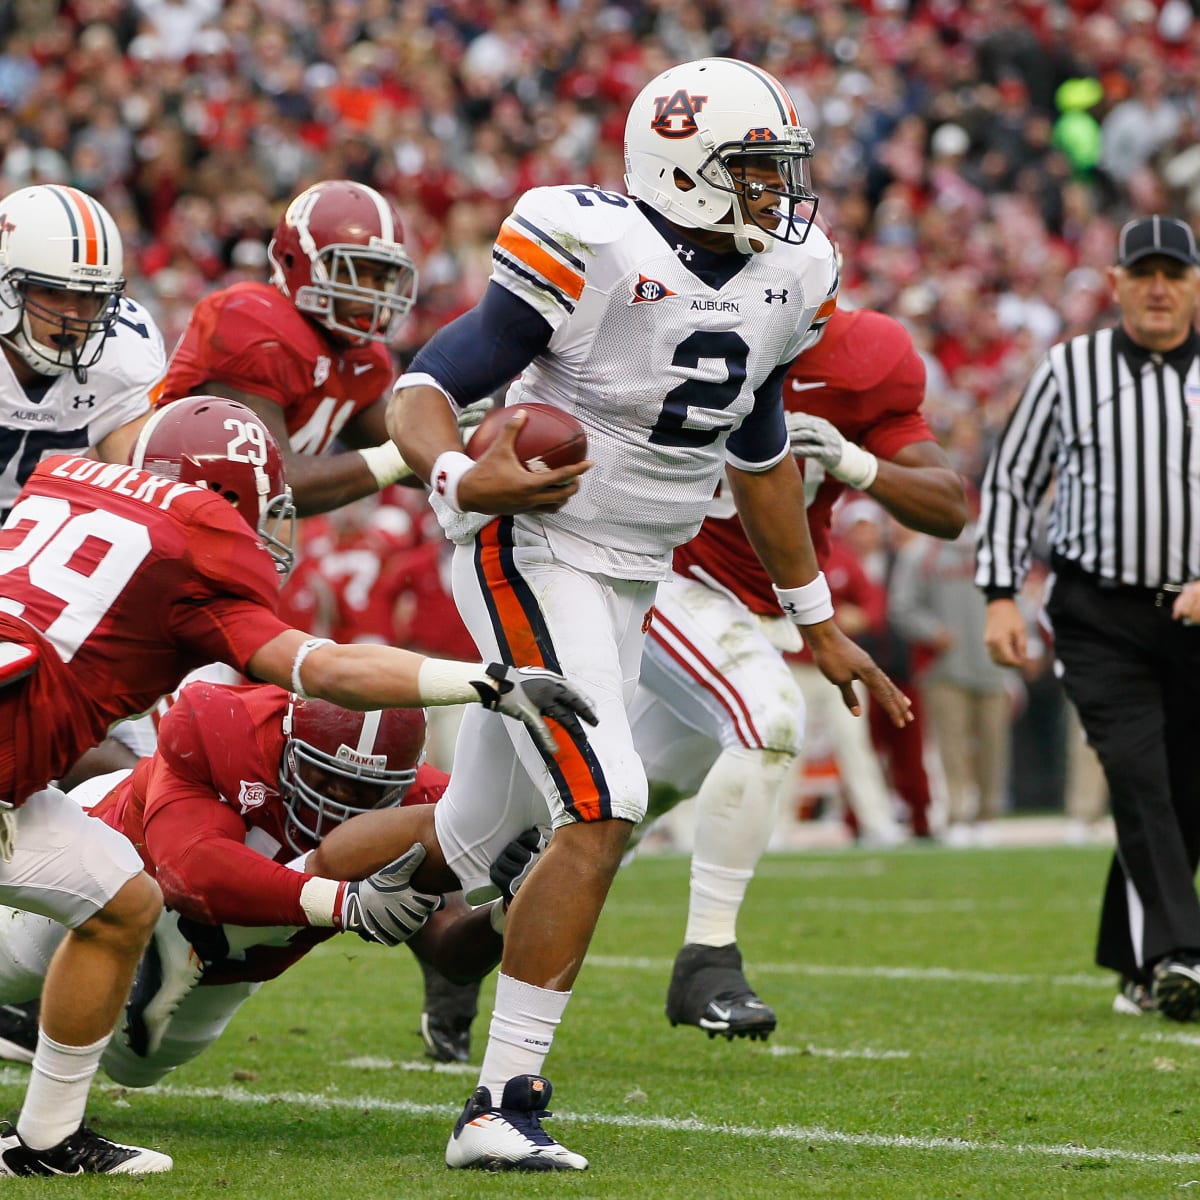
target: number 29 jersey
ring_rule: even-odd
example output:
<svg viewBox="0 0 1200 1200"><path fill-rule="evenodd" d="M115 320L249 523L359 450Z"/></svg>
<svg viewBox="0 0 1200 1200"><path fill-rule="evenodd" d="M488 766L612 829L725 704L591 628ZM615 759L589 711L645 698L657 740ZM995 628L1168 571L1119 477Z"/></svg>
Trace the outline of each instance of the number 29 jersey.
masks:
<svg viewBox="0 0 1200 1200"><path fill-rule="evenodd" d="M537 513L555 555L572 565L624 579L661 579L669 576L671 550L696 534L726 462L748 470L767 470L789 452L779 393L755 395L778 365L794 359L814 321L828 316L835 304L837 273L834 251L816 228L802 245L776 243L770 253L727 257L732 267L719 276L697 274L688 264L695 249L654 222L632 199L594 188L562 186L527 191L502 226L493 248L493 280L537 310L554 330L548 346L511 385L506 403L537 399L568 411L585 425L593 468L582 477L580 491L557 513Z"/></svg>
<svg viewBox="0 0 1200 1200"><path fill-rule="evenodd" d="M244 672L256 651L288 628L275 614L279 585L272 558L230 502L203 488L177 482L129 466L71 457L49 458L37 468L0 531L0 642L36 648L41 658L32 674L0 689L0 799L16 805L60 775L117 720L145 711L194 667L218 660Z"/></svg>

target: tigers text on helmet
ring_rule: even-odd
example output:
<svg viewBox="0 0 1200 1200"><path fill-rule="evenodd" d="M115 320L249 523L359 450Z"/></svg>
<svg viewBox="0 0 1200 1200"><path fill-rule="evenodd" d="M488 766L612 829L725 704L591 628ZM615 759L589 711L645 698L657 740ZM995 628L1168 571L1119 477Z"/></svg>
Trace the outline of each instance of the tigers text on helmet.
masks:
<svg viewBox="0 0 1200 1200"><path fill-rule="evenodd" d="M282 577L289 573L294 561L295 508L285 478L282 452L272 432L248 406L222 397L201 395L186 397L159 407L141 429L131 455L131 465L216 492L232 504L264 543Z"/></svg>
<svg viewBox="0 0 1200 1200"><path fill-rule="evenodd" d="M733 235L740 253L767 252L775 241L803 243L818 203L809 183L808 164L815 146L809 132L799 124L794 105L780 81L758 67L736 59L708 58L669 68L649 83L632 102L625 130L626 186L629 194L648 204L677 225ZM764 194L774 199L769 208L761 205Z"/></svg>
<svg viewBox="0 0 1200 1200"><path fill-rule="evenodd" d="M331 829L358 813L401 805L423 758L426 730L425 715L422 709L347 710L325 700L292 696L284 719L285 743L280 771L280 788L288 814L284 837L297 854L313 849Z"/></svg>
<svg viewBox="0 0 1200 1200"><path fill-rule="evenodd" d="M404 248L402 222L396 206L370 186L347 180L326 180L310 187L290 201L268 247L273 283L302 312L355 343L370 340L388 343L415 302L418 276L414 262Z"/></svg>
<svg viewBox="0 0 1200 1200"><path fill-rule="evenodd" d="M100 203L76 188L49 184L25 187L0 199L0 339L41 375L57 376L71 369L79 382L86 382L86 372L102 355L106 335L117 319L119 298L124 289L122 240L115 221ZM65 306L50 302L43 289L61 292ZM43 323L41 338L34 335L31 318Z"/></svg>

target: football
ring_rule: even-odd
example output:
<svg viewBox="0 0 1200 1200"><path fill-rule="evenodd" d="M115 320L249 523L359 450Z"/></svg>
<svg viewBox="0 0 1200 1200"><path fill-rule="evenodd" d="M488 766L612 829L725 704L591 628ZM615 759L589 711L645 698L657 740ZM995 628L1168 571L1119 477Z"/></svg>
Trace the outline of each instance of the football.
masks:
<svg viewBox="0 0 1200 1200"><path fill-rule="evenodd" d="M540 472L578 463L587 457L587 435L581 423L568 413L553 406L538 402L525 402L515 405L493 409L484 417L467 443L466 450L476 460L493 444L503 427L515 412L522 410L527 413L526 421L516 437L515 452L527 470Z"/></svg>

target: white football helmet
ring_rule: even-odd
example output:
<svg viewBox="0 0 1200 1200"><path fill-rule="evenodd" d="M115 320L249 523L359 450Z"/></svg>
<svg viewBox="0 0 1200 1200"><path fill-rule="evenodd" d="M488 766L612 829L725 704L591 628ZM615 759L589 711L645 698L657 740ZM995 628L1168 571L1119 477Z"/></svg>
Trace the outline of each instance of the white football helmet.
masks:
<svg viewBox="0 0 1200 1200"><path fill-rule="evenodd" d="M780 82L760 68L736 59L708 58L676 66L661 73L641 91L630 107L625 134L626 186L629 194L650 205L679 226L732 234L741 253L768 252L776 241L803 243L816 212L817 198L809 186L808 163L815 147L809 132L799 124L794 104ZM739 198L743 195L758 201L766 191L776 194L777 227L769 228L750 215L749 224ZM779 172L777 187L747 178L744 169L754 159L771 161Z"/></svg>
<svg viewBox="0 0 1200 1200"><path fill-rule="evenodd" d="M124 289L122 240L116 222L99 202L75 188L51 184L26 187L0 199L0 338L30 366L43 375L57 376L71 369L81 383L86 380L86 370L101 357L107 334L117 319L119 298ZM68 316L29 297L30 286L80 293L80 312ZM58 325L50 343L34 338L30 323L31 315Z"/></svg>

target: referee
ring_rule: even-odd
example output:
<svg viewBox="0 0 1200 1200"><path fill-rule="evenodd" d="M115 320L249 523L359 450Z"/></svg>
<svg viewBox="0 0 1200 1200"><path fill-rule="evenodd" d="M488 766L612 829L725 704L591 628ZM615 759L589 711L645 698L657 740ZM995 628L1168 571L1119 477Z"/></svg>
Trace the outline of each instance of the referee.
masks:
<svg viewBox="0 0 1200 1200"><path fill-rule="evenodd" d="M1194 326L1200 287L1200 263L1193 231L1181 221L1153 215L1129 222L1120 230L1117 263L1108 273L1120 324L1053 346L1033 373L987 466L983 488L975 580L989 599L984 638L994 662L1017 667L1026 659L1026 626L1013 598L1027 571L1036 507L1056 476L1047 530L1053 573L1046 603L1060 678L1105 769L1118 841L1102 904L1096 961L1122 976L1114 1010L1133 1014L1156 1009L1177 1022L1200 1018L1200 906L1194 880L1200 853L1200 378L1200 338Z"/></svg>

